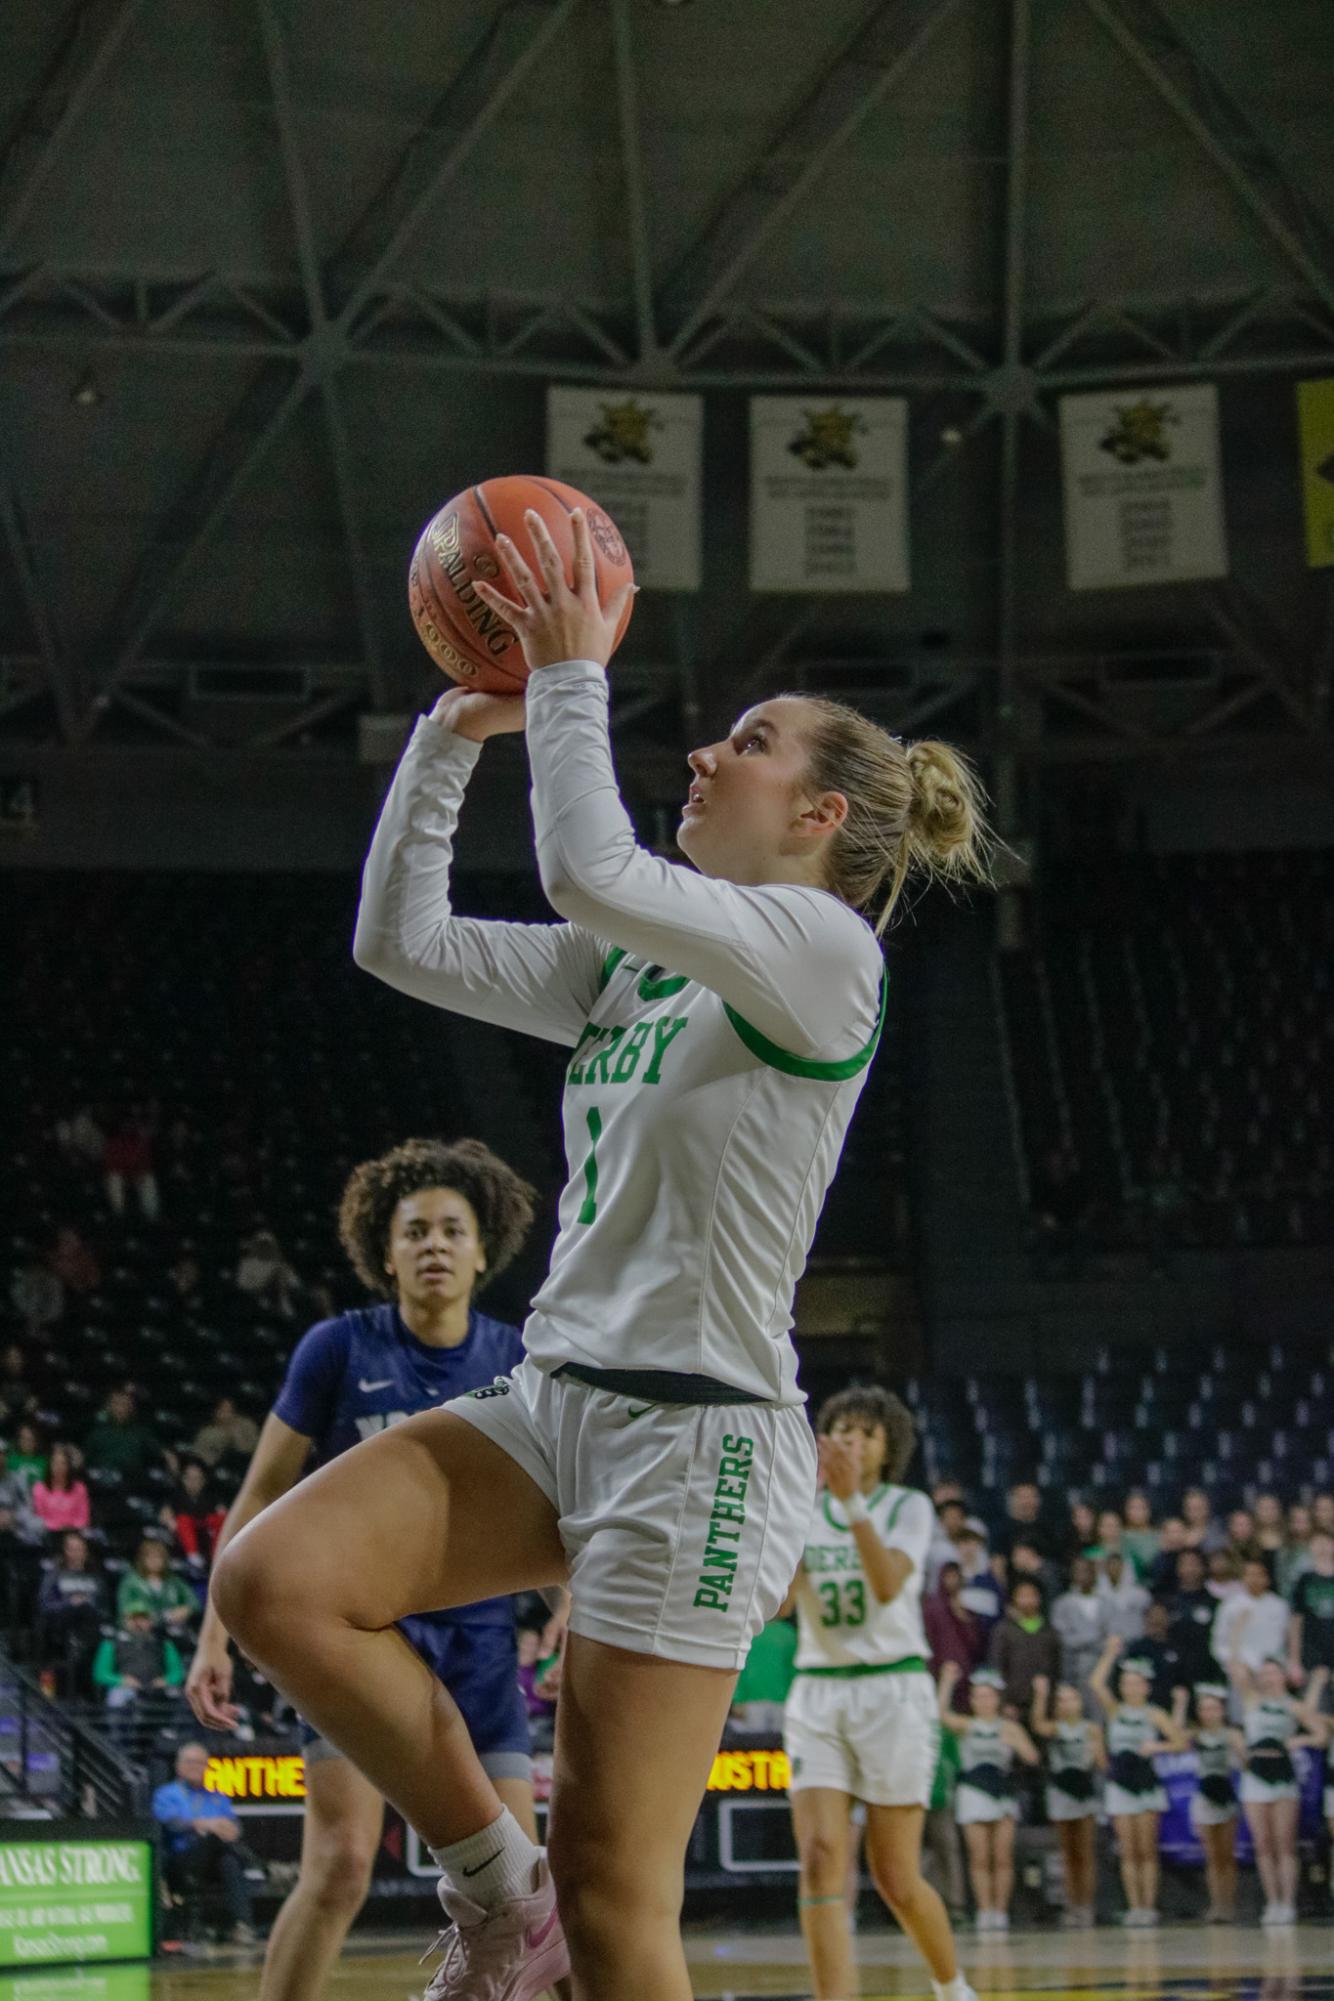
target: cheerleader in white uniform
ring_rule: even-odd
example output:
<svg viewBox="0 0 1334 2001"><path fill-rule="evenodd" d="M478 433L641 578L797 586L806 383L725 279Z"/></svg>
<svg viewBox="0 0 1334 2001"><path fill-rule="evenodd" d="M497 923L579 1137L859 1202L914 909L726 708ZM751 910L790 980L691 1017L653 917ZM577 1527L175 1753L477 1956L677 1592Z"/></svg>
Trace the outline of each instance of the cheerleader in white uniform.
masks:
<svg viewBox="0 0 1334 2001"><path fill-rule="evenodd" d="M1168 1799L1152 1761L1156 1753L1185 1750L1186 1738L1169 1713L1148 1702L1153 1677L1149 1661L1132 1656L1122 1659L1119 1697L1110 1693L1109 1676L1124 1644L1115 1634L1107 1641L1089 1684L1107 1718L1106 1737L1109 1771L1103 1804L1116 1829L1123 1886L1128 1904L1124 1922L1131 1929L1156 1925L1159 1866L1159 1824Z"/></svg>
<svg viewBox="0 0 1334 2001"><path fill-rule="evenodd" d="M1074 1929L1091 1928L1095 1920L1096 1890L1096 1835L1098 1804L1098 1775L1106 1770L1106 1751L1101 1728L1083 1716L1081 1693L1075 1684L1059 1683L1055 1692L1053 1715L1048 1712L1049 1683L1045 1675L1034 1678L1030 1726L1034 1736L1045 1741L1047 1769L1045 1801L1048 1820L1057 1827L1061 1848L1066 1895L1065 1926Z"/></svg>
<svg viewBox="0 0 1334 2001"><path fill-rule="evenodd" d="M1198 1759L1198 1788L1190 1802L1190 1819L1204 1850L1209 1903L1205 1921L1216 1925L1234 1921L1237 1878L1235 1835L1238 1807L1234 1775L1242 1764L1243 1744L1241 1733L1227 1723L1228 1689L1221 1683L1199 1683L1194 1688L1195 1726L1185 1724L1185 1690L1176 1691L1181 1705L1173 1714L1184 1729Z"/></svg>
<svg viewBox="0 0 1334 2001"><path fill-rule="evenodd" d="M1003 1676L984 1667L971 1673L971 1717L954 1712L950 1704L959 1676L958 1665L947 1661L940 1675L941 1722L960 1740L960 1773L955 1799L955 1817L964 1834L980 1932L1007 1932L1013 1881L1014 1828L1019 1813L1013 1785L1014 1759L1037 1766L1040 1755L1023 1725L1001 1715Z"/></svg>
<svg viewBox="0 0 1334 2001"><path fill-rule="evenodd" d="M1242 1700L1245 1761L1240 1784L1240 1796L1254 1844L1256 1862L1266 1900L1261 1922L1268 1927L1295 1924L1298 1869L1297 1839L1300 1801L1298 1777L1291 1753L1301 1747L1319 1747L1324 1741L1323 1721L1305 1702L1287 1692L1287 1662L1277 1655L1265 1659L1254 1676L1234 1655L1229 1662L1229 1674Z"/></svg>

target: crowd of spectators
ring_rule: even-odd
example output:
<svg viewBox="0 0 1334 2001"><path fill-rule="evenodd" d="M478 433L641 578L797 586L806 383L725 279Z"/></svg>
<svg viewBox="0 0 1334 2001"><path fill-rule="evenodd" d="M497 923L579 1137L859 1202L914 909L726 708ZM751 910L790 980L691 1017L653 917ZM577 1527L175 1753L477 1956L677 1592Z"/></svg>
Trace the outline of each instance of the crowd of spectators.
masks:
<svg viewBox="0 0 1334 2001"><path fill-rule="evenodd" d="M1154 1702L1168 1703L1175 1688L1224 1677L1233 1659L1253 1671L1275 1653L1286 1659L1290 1685L1297 1690L1320 1665L1334 1671L1334 1492L1287 1504L1270 1492L1219 1515L1203 1488L1187 1489L1178 1512L1155 1521L1149 1495L1133 1490L1112 1507L1081 1500L1055 1509L1030 1481L1011 1487L1000 1516L989 1523L971 1511L958 1481L941 1480L932 1489L938 1519L923 1604L934 1669L952 1660L963 1677L963 1700L970 1672L984 1663L1004 1675L1004 1706L1014 1715L1027 1715L1036 1676L1077 1686L1092 1717L1091 1676L1109 1637L1154 1661Z"/></svg>

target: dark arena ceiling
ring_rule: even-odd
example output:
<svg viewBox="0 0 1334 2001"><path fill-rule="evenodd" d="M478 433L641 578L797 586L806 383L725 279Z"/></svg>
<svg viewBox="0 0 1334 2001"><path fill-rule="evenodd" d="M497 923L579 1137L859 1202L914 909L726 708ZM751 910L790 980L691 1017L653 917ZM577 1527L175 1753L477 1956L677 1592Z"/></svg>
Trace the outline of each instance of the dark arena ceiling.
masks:
<svg viewBox="0 0 1334 2001"><path fill-rule="evenodd" d="M984 749L1075 761L1326 738L1334 647L1330 571L1306 568L1296 465L1295 382L1334 373L1334 9L1329 0L882 0L393 0L320 8L301 0L10 0L0 14L0 745L356 750L360 719L416 706L434 681L406 616L405 567L419 523L454 489L487 473L541 468L547 382L697 388L706 394L704 587L695 595L644 592L616 677L622 743L663 749L755 688L800 678L853 690L904 729L937 722ZM1198 380L1220 388L1231 577L1218 585L1072 594L1065 585L1055 400L1069 388ZM838 600L746 592L746 392L777 389L909 396L913 589L904 596Z"/></svg>

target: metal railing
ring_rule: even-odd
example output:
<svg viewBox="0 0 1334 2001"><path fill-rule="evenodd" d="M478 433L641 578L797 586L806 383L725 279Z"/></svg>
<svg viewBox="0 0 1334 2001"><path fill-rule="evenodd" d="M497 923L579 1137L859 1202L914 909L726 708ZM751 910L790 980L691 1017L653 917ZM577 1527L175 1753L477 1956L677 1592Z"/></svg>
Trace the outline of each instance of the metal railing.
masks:
<svg viewBox="0 0 1334 2001"><path fill-rule="evenodd" d="M0 1648L0 1816L38 1814L69 1818L136 1817L148 1810L148 1774L53 1699Z"/></svg>

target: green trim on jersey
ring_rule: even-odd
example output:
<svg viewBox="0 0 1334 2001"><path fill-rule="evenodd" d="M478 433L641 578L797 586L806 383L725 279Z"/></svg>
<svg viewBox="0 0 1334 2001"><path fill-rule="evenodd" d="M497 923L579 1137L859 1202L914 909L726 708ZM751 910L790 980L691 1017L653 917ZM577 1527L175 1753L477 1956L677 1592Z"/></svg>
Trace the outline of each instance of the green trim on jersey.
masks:
<svg viewBox="0 0 1334 2001"><path fill-rule="evenodd" d="M603 992L620 963L626 956L626 948L612 947L604 961L599 975L598 990L599 995Z"/></svg>
<svg viewBox="0 0 1334 2001"><path fill-rule="evenodd" d="M841 1533L852 1533L851 1524L836 1521L831 1511L831 1496L826 1488L822 1498L823 1511L830 1527ZM874 1509L890 1490L888 1483L883 1483L867 1500L868 1510ZM902 1503L901 1499L890 1518L890 1526Z"/></svg>
<svg viewBox="0 0 1334 2001"><path fill-rule="evenodd" d="M734 1030L753 1055L783 1073L803 1079L833 1082L847 1081L861 1072L874 1056L882 1032L887 1004L887 969L882 971L879 1016L871 1038L862 1050L852 1057L837 1062L800 1058L775 1044L724 1001L724 1011Z"/></svg>
<svg viewBox="0 0 1334 2001"><path fill-rule="evenodd" d="M859 1663L842 1666L797 1667L794 1672L798 1676L815 1676L825 1678L859 1678L863 1676L927 1671L927 1662L919 1654L881 1663Z"/></svg>

